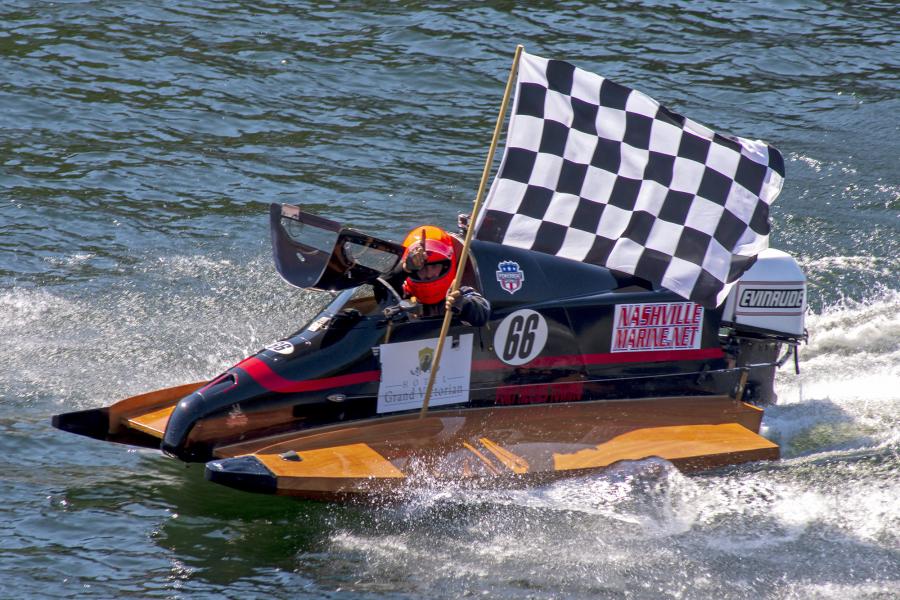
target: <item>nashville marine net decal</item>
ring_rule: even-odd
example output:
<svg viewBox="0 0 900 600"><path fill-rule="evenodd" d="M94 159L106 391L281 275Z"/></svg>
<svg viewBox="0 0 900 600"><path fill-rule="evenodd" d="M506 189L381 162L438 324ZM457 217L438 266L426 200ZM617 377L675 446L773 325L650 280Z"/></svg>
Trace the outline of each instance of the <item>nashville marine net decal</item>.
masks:
<svg viewBox="0 0 900 600"><path fill-rule="evenodd" d="M611 343L611 352L652 351L696 349L700 348L701 329L703 320L704 309L701 305L691 302L674 302L672 303L630 304L616 305Z"/></svg>
<svg viewBox="0 0 900 600"><path fill-rule="evenodd" d="M496 278L502 289L512 294L521 289L525 279L524 271L521 270L518 263L513 261L501 261L498 265L498 269L496 272Z"/></svg>

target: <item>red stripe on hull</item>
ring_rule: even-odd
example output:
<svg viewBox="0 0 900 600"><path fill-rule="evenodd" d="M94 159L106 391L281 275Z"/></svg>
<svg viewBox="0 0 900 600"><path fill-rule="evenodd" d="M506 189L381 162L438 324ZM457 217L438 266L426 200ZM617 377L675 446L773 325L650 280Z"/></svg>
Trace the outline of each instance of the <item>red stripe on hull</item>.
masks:
<svg viewBox="0 0 900 600"><path fill-rule="evenodd" d="M253 356L235 366L241 368L257 383L269 391L285 393L307 392L366 383L380 380L380 371L366 371L326 378L300 381L290 380L282 377L276 373L263 361Z"/></svg>
<svg viewBox="0 0 900 600"><path fill-rule="evenodd" d="M643 362L681 361L714 359L724 357L724 353L721 348L714 347L689 350L659 351L647 351L591 354L583 355L569 355L540 357L520 367L531 368L547 368L573 366L612 364ZM497 359L473 360L473 371L496 370L515 367L508 365Z"/></svg>
<svg viewBox="0 0 900 600"><path fill-rule="evenodd" d="M551 368L556 367L647 362L701 360L721 358L725 355L720 348L705 348L694 350L666 351L651 351L624 353L610 353L540 357L521 367L513 367L495 359L478 360L472 362L472 371L502 370L516 368ZM326 378L298 381L287 379L277 374L263 361L255 357L250 357L234 366L243 370L258 384L269 391L281 393L307 392L380 381L380 371L366 371Z"/></svg>
<svg viewBox="0 0 900 600"><path fill-rule="evenodd" d="M653 351L623 352L585 355L585 364L611 364L631 362L650 362L673 361L705 360L725 357L722 349L717 347L689 350Z"/></svg>

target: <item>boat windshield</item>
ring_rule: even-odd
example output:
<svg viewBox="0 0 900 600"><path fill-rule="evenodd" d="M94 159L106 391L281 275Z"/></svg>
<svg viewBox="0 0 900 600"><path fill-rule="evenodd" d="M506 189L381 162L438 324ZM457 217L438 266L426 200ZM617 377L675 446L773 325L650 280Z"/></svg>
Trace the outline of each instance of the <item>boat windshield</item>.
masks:
<svg viewBox="0 0 900 600"><path fill-rule="evenodd" d="M396 265L398 258L396 254L382 249L372 244L372 239L345 239L342 248L343 254L347 261L352 265L360 265L381 273L389 272Z"/></svg>
<svg viewBox="0 0 900 600"><path fill-rule="evenodd" d="M326 310L335 314L348 310L356 310L365 317L375 316L382 317L384 308L391 302L390 298L385 290L381 289L376 292L375 285L365 284L351 289L345 290L337 294Z"/></svg>
<svg viewBox="0 0 900 600"><path fill-rule="evenodd" d="M279 274L292 285L302 288L334 291L355 288L392 272L399 262L404 249L401 244L377 238L351 228L342 227L339 223L303 211L297 206L272 204L270 208L270 226L272 233L273 254Z"/></svg>

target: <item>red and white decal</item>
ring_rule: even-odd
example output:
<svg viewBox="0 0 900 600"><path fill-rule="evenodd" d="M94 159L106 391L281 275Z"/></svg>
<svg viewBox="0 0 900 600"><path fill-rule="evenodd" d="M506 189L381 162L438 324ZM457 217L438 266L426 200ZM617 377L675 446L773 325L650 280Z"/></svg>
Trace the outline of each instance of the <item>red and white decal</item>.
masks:
<svg viewBox="0 0 900 600"><path fill-rule="evenodd" d="M702 306L692 302L675 302L671 303L636 304L615 305L614 323L611 342L611 353L623 352L683 350L700 348L702 326L704 310Z"/></svg>
<svg viewBox="0 0 900 600"><path fill-rule="evenodd" d="M498 269L496 272L496 278L502 289L511 294L515 294L522 287L525 280L525 274L517 262L506 260L498 263Z"/></svg>

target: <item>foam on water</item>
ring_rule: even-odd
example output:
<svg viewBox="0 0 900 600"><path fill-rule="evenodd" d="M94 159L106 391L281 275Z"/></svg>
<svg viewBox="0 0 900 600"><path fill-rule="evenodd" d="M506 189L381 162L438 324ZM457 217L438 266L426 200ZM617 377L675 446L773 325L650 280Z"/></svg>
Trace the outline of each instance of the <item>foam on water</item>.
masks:
<svg viewBox="0 0 900 600"><path fill-rule="evenodd" d="M258 256L239 263L231 259L192 255L150 256L136 263L140 278L121 280L88 296L61 288L16 288L0 293L0 334L12 342L0 347L0 359L9 367L0 373L0 393L7 390L13 402L26 403L49 395L60 409L71 410L107 404L116 399L140 392L210 378L268 343L301 327L321 306L325 295L296 290L280 281L268 260Z"/></svg>
<svg viewBox="0 0 900 600"><path fill-rule="evenodd" d="M564 481L539 489L480 491L419 490L399 506L381 508L374 525L339 527L331 540L333 552L352 557L366 568L354 589L365 592L386 579L395 581L401 590L447 598L443 590L489 590L492 597L518 597L526 589L538 596L578 597L607 596L740 598L766 588L777 597L794 593L783 582L799 580L816 560L824 574L815 575L825 594L846 588L845 579L862 575L881 582L880 592L900 589L897 576L900 511L892 501L900 491L887 468L867 474L866 481L876 489L835 489L836 483L850 474L839 468L824 477L812 477L805 467L741 468L711 475L687 477L660 460L619 465L600 475Z"/></svg>
<svg viewBox="0 0 900 600"><path fill-rule="evenodd" d="M741 598L766 588L774 597L797 597L804 577L817 582L819 597L838 598L840 590L862 590L846 582L857 578L880 582L879 592L900 591L900 505L900 484L894 474L900 463L896 456L871 458L793 459L779 463L733 468L705 475L685 476L663 461L651 460L617 465L603 474L563 481L532 490L419 489L411 492L402 503L378 509L374 524L339 526L331 539L333 552L354 557L365 569L353 590L366 591L388 578L402 590L447 598L442 590L468 591L489 590L492 597L519 597L524 590L561 597L619 596L634 597L702 597ZM843 486L850 477L861 485Z"/></svg>
<svg viewBox="0 0 900 600"><path fill-rule="evenodd" d="M894 447L900 444L900 428L896 412L900 391L900 292L886 291L866 302L846 301L808 316L809 344L801 348L800 375L796 376L788 364L779 372L776 380L779 404L767 410L764 422L766 433L781 443L784 455L819 453L829 450Z"/></svg>
<svg viewBox="0 0 900 600"><path fill-rule="evenodd" d="M810 343L801 351L801 377L794 376L789 364L778 374L779 405L767 408L763 431L783 445L782 461L739 466L687 476L660 459L622 463L602 473L529 489L480 489L436 483L409 490L401 502L376 510L374 525L335 525L332 551L356 557L366 570L353 589L370 592L385 572L407 591L442 597L442 590L490 590L491 597L517 597L526 589L538 596L714 597L739 598L765 590L774 597L799 598L887 597L900 593L900 436L896 414L900 361L900 294L888 291L867 302L845 302L808 317Z"/></svg>
<svg viewBox="0 0 900 600"><path fill-rule="evenodd" d="M889 257L855 255L853 256L824 256L813 259L800 257L799 262L810 281L815 281L823 275L839 272L849 272L871 276L888 278L896 275L896 260Z"/></svg>
<svg viewBox="0 0 900 600"><path fill-rule="evenodd" d="M783 445L784 460L686 476L661 459L620 464L603 473L529 489L478 489L440 484L409 489L399 501L365 512L362 520L350 519L347 512L332 508L327 554L345 560L357 574L355 583L341 582L342 588L362 595L389 590L402 594L448 597L489 590L493 597L549 596L743 597L764 587L785 598L866 596L865 578L875 595L899 591L900 485L900 437L896 423L900 293L886 292L866 302L846 301L809 316L810 343L802 349L799 378L787 364L778 375L779 404L767 409L763 432ZM206 255L147 256L136 267L142 274L140 286L121 283L88 300L53 289L14 288L0 295L0 332L17 340L0 357L15 367L6 371L0 389L11 390L13 402L31 402L35 396L51 394L68 409L97 405L156 386L161 372L177 383L207 377L309 318L322 300L283 287L263 257L243 261ZM300 576L323 585L328 577L309 570L320 563L301 550L296 567ZM159 467L134 463L129 470ZM163 473L156 481L179 480Z"/></svg>
<svg viewBox="0 0 900 600"><path fill-rule="evenodd" d="M0 81L0 336L0 456L0 594L25 597L272 598L496 598L898 598L896 347L891 345L900 284L896 116L899 112L896 2L633 2L364 4L173 0L165 3L0 1L0 64L9 76ZM673 109L726 132L771 141L788 156L786 186L772 210L772 245L797 256L810 278L811 344L803 350L800 378L779 373L780 404L767 411L765 430L784 447L784 460L686 476L655 460L620 466L607 473L530 490L468 490L431 486L380 509L328 506L255 496L206 483L201 474L148 450L130 450L50 429L50 414L102 405L123 396L212 375L304 322L319 301L279 282L267 257L265 203L286 201L394 240L423 218L449 224L471 205L514 45L518 41L537 55L562 59L648 93Z"/></svg>
<svg viewBox="0 0 900 600"><path fill-rule="evenodd" d="M341 588L359 594L397 593L439 598L488 592L493 597L702 597L741 598L765 588L785 598L867 596L866 579L874 595L900 592L900 503L900 439L896 416L900 334L900 293L888 290L867 301L845 301L808 316L810 343L802 348L799 378L787 364L778 375L779 404L767 409L763 432L783 445L784 460L686 476L661 459L621 464L594 476L561 481L533 489L481 489L443 484L412 488L396 502L359 513L332 507L323 549L331 561L340 560L355 573L354 582L340 581ZM323 299L287 288L275 275L267 258L208 254L144 255L133 267L141 276L86 297L58 288L15 288L0 294L0 333L16 341L0 350L0 359L10 365L0 383L12 402L29 403L48 396L67 410L93 406L159 386L161 373L173 384L208 377L306 321ZM320 573L319 547L296 554L296 574L313 585L328 585L333 563ZM183 475L164 472L152 478L153 484L181 488ZM123 460L115 448L82 462L114 465ZM187 581L200 578L203 561L178 567ZM124 463L134 473L161 467L130 456ZM229 540L249 535L240 524L235 532L221 534ZM51 497L65 511L64 496Z"/></svg>
<svg viewBox="0 0 900 600"><path fill-rule="evenodd" d="M900 366L900 320L900 293L890 290L866 302L848 301L836 306L828 308L820 314L813 314L809 316L810 343L805 349L806 361L811 362L831 359L837 357L853 360L843 371L852 373L858 367L875 359L897 368Z"/></svg>

